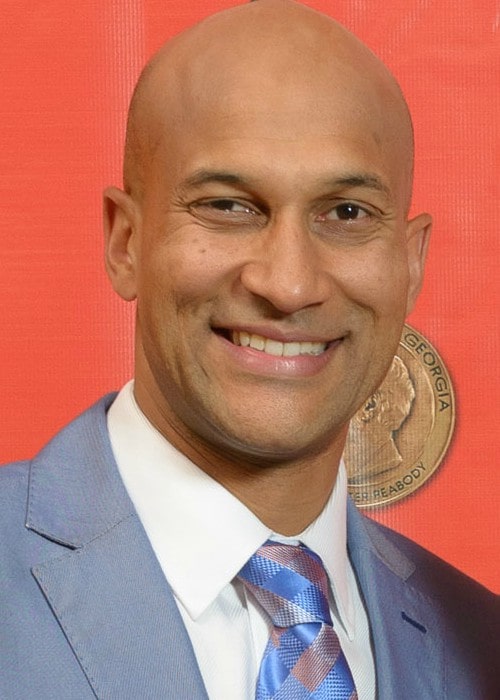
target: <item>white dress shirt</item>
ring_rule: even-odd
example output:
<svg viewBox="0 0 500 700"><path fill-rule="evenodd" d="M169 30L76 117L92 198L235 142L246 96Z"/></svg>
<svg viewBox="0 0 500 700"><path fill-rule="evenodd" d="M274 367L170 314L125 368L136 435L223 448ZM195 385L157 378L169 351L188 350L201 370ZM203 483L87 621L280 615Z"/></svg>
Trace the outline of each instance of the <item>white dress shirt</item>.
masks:
<svg viewBox="0 0 500 700"><path fill-rule="evenodd" d="M344 466L340 468L335 487L323 511L307 529L295 537L283 537L267 528L246 506L170 444L149 422L136 403L131 381L121 391L108 411L108 427L113 450L123 481L171 588L194 649L195 654L210 700L253 700L258 672L271 627L269 618L235 576L255 551L268 539L293 544L301 541L320 556L326 568L331 588L330 606L335 629L352 672L360 700L375 700L375 672L367 617L346 549L346 510L347 482Z"/></svg>

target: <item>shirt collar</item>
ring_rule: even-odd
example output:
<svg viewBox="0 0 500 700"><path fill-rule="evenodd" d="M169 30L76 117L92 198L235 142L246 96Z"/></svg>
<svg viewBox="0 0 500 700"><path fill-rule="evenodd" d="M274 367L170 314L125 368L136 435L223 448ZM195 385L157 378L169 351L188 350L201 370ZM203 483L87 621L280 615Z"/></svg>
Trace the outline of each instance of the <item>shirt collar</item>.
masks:
<svg viewBox="0 0 500 700"><path fill-rule="evenodd" d="M349 591L349 568L346 545L346 510L347 480L342 464L334 488L322 513L304 532L293 538L283 537L271 531L240 501L170 444L152 425L138 407L133 394L133 382L129 382L121 391L108 411L108 428L113 450L121 476L165 575L176 597L193 619L198 618L232 580L250 557L268 538L288 543L301 541L320 556L327 570L339 616L348 633L352 630L353 620L352 600Z"/></svg>

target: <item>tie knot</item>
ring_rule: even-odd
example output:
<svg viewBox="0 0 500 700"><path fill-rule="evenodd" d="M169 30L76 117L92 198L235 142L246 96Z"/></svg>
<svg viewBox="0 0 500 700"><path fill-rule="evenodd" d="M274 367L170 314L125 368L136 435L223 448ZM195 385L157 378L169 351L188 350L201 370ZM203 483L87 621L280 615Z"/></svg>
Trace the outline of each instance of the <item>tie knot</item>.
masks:
<svg viewBox="0 0 500 700"><path fill-rule="evenodd" d="M252 593L271 618L275 627L287 627L309 622L319 622L332 625L328 601L328 581L321 559L304 545L294 546L268 541L254 554L241 570L238 577Z"/></svg>

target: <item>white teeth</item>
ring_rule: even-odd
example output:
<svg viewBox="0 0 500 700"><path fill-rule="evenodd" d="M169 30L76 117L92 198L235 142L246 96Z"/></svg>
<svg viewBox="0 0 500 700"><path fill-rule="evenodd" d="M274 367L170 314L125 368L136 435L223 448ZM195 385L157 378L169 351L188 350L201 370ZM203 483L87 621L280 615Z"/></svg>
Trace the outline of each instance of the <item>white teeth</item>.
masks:
<svg viewBox="0 0 500 700"><path fill-rule="evenodd" d="M301 344L298 342L290 342L284 344L283 351L283 356L295 356L301 354Z"/></svg>
<svg viewBox="0 0 500 700"><path fill-rule="evenodd" d="M253 334L243 331L232 331L231 337L234 344L255 349L274 356L284 356L289 357L301 355L318 355L325 351L327 344L318 342L282 342L263 337L257 334Z"/></svg>
<svg viewBox="0 0 500 700"><path fill-rule="evenodd" d="M264 337L257 335L250 335L250 339L249 343L250 347L260 351L265 351L266 340Z"/></svg>
<svg viewBox="0 0 500 700"><path fill-rule="evenodd" d="M250 344L250 335L242 330L239 335L239 342L241 346L249 346ZM234 339L233 337L233 341L234 343Z"/></svg>
<svg viewBox="0 0 500 700"><path fill-rule="evenodd" d="M276 356L283 356L283 343L275 340L267 339L265 343L264 351L268 354Z"/></svg>

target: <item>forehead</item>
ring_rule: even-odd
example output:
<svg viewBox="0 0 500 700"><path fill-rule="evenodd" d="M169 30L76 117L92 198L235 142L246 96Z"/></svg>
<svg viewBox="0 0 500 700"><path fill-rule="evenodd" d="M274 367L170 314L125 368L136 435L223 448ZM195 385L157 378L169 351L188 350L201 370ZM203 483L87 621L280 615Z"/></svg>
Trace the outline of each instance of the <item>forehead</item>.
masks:
<svg viewBox="0 0 500 700"><path fill-rule="evenodd" d="M208 120L219 123L219 127L231 130L232 121L244 113L251 115L258 126L274 127L281 131L289 126L295 130L298 122L311 121L314 130L322 129L328 133L334 125L346 125L354 119L357 126L361 121L372 130L383 130L387 122L394 122L394 97L389 89L367 72L360 71L347 60L339 57L321 61L299 61L285 49L265 52L261 55L228 56L225 62L219 58L217 65L210 65L209 56L205 62L198 57L158 84L156 102L160 117L168 119L170 111L185 126L199 126Z"/></svg>
<svg viewBox="0 0 500 700"><path fill-rule="evenodd" d="M177 115L173 121L167 117L161 125L154 164L169 177L184 180L199 171L212 170L235 172L253 178L286 182L302 191L307 184L312 186L344 173L373 173L390 189L397 188L399 177L395 169L401 159L394 158L398 145L391 142L391 132L385 129L379 106L374 103L369 109L365 103L357 103L352 91L344 93L340 86L335 90L308 84L300 91L298 86L265 85L244 81L219 94L217 100L211 95L202 101L192 94L185 95L181 105L176 105Z"/></svg>

